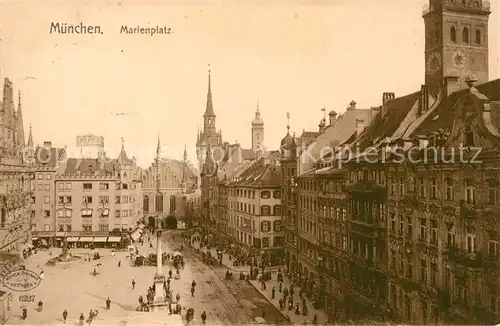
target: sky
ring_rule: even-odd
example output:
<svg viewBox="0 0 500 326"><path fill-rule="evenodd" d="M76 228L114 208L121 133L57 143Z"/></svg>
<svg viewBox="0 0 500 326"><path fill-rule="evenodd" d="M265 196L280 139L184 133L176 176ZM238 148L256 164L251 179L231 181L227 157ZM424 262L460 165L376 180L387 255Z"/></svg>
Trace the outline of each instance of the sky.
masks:
<svg viewBox="0 0 500 326"><path fill-rule="evenodd" d="M300 135L303 129L316 131L323 116L322 107L342 113L351 101L356 100L358 109L381 105L382 92L392 92L400 96L419 90L424 80L424 25L421 9L428 0L330 1L228 1L224 2L194 1L185 2L133 1L16 1L4 0L0 5L0 84L6 76L13 81L15 94L21 90L26 137L31 123L35 142L52 141L54 146L76 146L76 136L91 133L103 137L108 154L115 157L120 149L122 136L128 156L135 156L141 166L150 166L156 152L157 140L160 135L163 156L181 159L186 144L190 161L194 162L197 128L201 125L206 103L209 64L211 72L213 99L217 128L222 130L224 140L239 143L249 149L251 123L258 102L265 125L264 144L271 149L277 149L281 139L286 133L286 112L290 112L291 130ZM489 27L489 80L500 78L500 3L492 0ZM103 35L61 35L49 33L51 22L102 26ZM169 35L132 35L120 34L121 25L148 27L167 26L173 33Z"/></svg>

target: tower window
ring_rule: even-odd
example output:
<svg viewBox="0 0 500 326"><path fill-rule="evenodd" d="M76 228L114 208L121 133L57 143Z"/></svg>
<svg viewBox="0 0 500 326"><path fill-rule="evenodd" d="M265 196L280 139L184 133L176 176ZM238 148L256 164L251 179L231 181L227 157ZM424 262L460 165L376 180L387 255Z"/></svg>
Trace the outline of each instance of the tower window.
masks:
<svg viewBox="0 0 500 326"><path fill-rule="evenodd" d="M469 125L468 127L467 125L464 131L465 135L465 146L468 147L474 147L474 135L471 126Z"/></svg>
<svg viewBox="0 0 500 326"><path fill-rule="evenodd" d="M475 43L477 44L481 44L481 32L480 30L476 30L475 37Z"/></svg>
<svg viewBox="0 0 500 326"><path fill-rule="evenodd" d="M450 29L450 39L452 42L456 42L456 31L454 26L453 25Z"/></svg>
<svg viewBox="0 0 500 326"><path fill-rule="evenodd" d="M463 30L463 34L462 39L463 37L463 42L468 44L469 42L469 33L468 28L465 27Z"/></svg>

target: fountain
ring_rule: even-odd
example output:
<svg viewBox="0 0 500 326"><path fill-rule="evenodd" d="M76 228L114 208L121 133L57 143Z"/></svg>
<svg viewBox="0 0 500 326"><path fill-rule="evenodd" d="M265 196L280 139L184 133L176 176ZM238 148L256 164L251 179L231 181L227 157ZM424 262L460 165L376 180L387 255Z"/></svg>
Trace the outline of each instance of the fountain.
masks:
<svg viewBox="0 0 500 326"><path fill-rule="evenodd" d="M69 246L66 238L63 242L62 248L62 252L59 256L49 259L49 261L45 264L48 266L54 266L59 263L69 263L77 261L80 261L82 257L78 256L74 256L71 252L70 253Z"/></svg>

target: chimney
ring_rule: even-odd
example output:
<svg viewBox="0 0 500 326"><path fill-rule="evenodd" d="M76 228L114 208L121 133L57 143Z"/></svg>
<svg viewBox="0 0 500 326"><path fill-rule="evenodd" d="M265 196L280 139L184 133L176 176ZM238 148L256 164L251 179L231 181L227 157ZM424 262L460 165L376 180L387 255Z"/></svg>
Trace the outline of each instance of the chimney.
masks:
<svg viewBox="0 0 500 326"><path fill-rule="evenodd" d="M352 110L356 109L356 104L357 104L353 99L350 103L348 108L346 109L348 110Z"/></svg>
<svg viewBox="0 0 500 326"><path fill-rule="evenodd" d="M428 86L426 85L421 85L420 100L419 106L420 111L420 115L423 114L425 114L429 108L429 99Z"/></svg>
<svg viewBox="0 0 500 326"><path fill-rule="evenodd" d="M459 78L455 76L448 76L444 78L445 86L445 97L447 97L452 94L452 93L457 91L460 89L459 82Z"/></svg>
<svg viewBox="0 0 500 326"><path fill-rule="evenodd" d="M52 143L49 141L44 141L43 147L47 149L51 149L52 147Z"/></svg>
<svg viewBox="0 0 500 326"><path fill-rule="evenodd" d="M334 110L333 110L329 112L329 124L332 125L333 125L336 120L337 114Z"/></svg>
<svg viewBox="0 0 500 326"><path fill-rule="evenodd" d="M371 114L371 119L373 120L375 116L377 116L380 112L381 107L379 106L375 106L370 108Z"/></svg>
<svg viewBox="0 0 500 326"><path fill-rule="evenodd" d="M365 127L364 120L360 119L356 119L356 132L358 136L364 131Z"/></svg>
<svg viewBox="0 0 500 326"><path fill-rule="evenodd" d="M387 114L387 110L386 105L388 101L395 99L395 93L391 92L384 92L383 94L381 110L380 111L381 117L385 116Z"/></svg>

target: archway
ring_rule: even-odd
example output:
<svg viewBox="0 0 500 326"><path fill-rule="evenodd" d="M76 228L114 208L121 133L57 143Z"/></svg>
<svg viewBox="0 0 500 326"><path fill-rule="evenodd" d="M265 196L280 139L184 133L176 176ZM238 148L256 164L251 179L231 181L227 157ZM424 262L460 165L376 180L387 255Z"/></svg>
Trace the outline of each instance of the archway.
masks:
<svg viewBox="0 0 500 326"><path fill-rule="evenodd" d="M177 229L177 219L173 216L168 216L166 220L166 228L169 229Z"/></svg>

